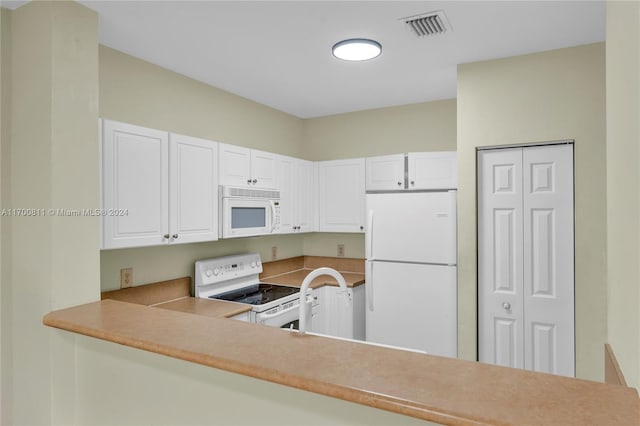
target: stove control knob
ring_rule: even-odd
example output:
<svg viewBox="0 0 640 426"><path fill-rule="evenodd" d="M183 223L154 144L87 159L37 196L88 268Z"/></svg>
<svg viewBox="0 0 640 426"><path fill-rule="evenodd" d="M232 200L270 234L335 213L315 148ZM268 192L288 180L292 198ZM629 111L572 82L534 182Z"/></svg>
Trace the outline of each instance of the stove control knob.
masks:
<svg viewBox="0 0 640 426"><path fill-rule="evenodd" d="M213 270L213 274L216 276L219 275L220 271L218 268L216 268Z"/></svg>
<svg viewBox="0 0 640 426"><path fill-rule="evenodd" d="M205 274L206 274L207 277L211 277L212 273L212 272L211 270L207 270Z"/></svg>

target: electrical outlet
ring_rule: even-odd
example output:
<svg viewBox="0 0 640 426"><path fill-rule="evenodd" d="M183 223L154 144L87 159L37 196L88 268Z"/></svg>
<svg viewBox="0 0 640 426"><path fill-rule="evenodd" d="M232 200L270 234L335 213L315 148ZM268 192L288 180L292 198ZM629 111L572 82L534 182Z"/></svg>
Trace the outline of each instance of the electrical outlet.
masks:
<svg viewBox="0 0 640 426"><path fill-rule="evenodd" d="M122 268L120 271L120 288L127 288L132 286L132 268Z"/></svg>
<svg viewBox="0 0 640 426"><path fill-rule="evenodd" d="M271 259L273 260L277 259L277 246L272 246L271 251Z"/></svg>
<svg viewBox="0 0 640 426"><path fill-rule="evenodd" d="M340 257L344 257L345 255L344 248L344 244L338 244L337 249L337 256Z"/></svg>

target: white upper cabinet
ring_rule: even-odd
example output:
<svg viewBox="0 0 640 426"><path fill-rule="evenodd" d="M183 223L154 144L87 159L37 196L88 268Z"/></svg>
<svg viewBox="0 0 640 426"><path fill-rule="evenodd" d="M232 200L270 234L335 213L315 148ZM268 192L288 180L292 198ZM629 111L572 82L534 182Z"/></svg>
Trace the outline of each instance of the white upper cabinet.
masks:
<svg viewBox="0 0 640 426"><path fill-rule="evenodd" d="M364 158L343 160L325 161L318 162L318 188L319 232L364 232L365 190L365 162Z"/></svg>
<svg viewBox="0 0 640 426"><path fill-rule="evenodd" d="M248 186L260 188L278 188L277 182L276 165L278 155L266 152L228 144L219 143L219 175L220 185L243 186Z"/></svg>
<svg viewBox="0 0 640 426"><path fill-rule="evenodd" d="M222 143L218 143L219 157L219 181L220 185L245 186L251 183L251 149Z"/></svg>
<svg viewBox="0 0 640 426"><path fill-rule="evenodd" d="M277 165L278 179L281 199L280 204L281 233L310 232L315 231L315 208L316 166L314 162L307 161L285 156L279 156Z"/></svg>
<svg viewBox="0 0 640 426"><path fill-rule="evenodd" d="M280 233L293 233L296 229L295 218L294 220L296 199L295 190L295 177L296 163L297 159L290 157L280 156L277 167L280 195Z"/></svg>
<svg viewBox="0 0 640 426"><path fill-rule="evenodd" d="M256 187L267 188L277 188L278 186L276 167L278 155L272 153L256 150L251 150L251 184Z"/></svg>
<svg viewBox="0 0 640 426"><path fill-rule="evenodd" d="M442 152L432 152L408 153L408 189L412 190L423 189L457 189L457 153L454 151L444 151Z"/></svg>
<svg viewBox="0 0 640 426"><path fill-rule="evenodd" d="M217 240L217 143L168 133L161 131L103 119L101 136L102 172L102 245L105 249L156 245L172 243Z"/></svg>
<svg viewBox="0 0 640 426"><path fill-rule="evenodd" d="M425 152L417 153L399 154L366 158L366 191L417 190L430 190L453 189L457 188L457 156L455 151L448 151L444 152Z"/></svg>
<svg viewBox="0 0 640 426"><path fill-rule="evenodd" d="M310 232L317 231L316 211L317 191L317 163L304 160L297 160L296 183L297 188L296 191L297 196L296 207L296 220L297 232Z"/></svg>
<svg viewBox="0 0 640 426"><path fill-rule="evenodd" d="M380 156L366 158L366 191L387 190L399 190L404 188L405 182L405 158L404 154L396 154L392 155Z"/></svg>
<svg viewBox="0 0 640 426"><path fill-rule="evenodd" d="M169 139L169 168L170 172L169 197L170 214L169 216L170 242L181 243L218 240L218 195L217 172L217 143L205 140L171 133Z"/></svg>

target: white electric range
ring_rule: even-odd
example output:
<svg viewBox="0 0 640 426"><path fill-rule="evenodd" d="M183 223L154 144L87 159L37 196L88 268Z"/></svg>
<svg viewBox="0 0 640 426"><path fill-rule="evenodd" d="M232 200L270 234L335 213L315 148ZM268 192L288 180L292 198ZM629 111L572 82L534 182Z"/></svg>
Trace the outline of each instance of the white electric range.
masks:
<svg viewBox="0 0 640 426"><path fill-rule="evenodd" d="M195 297L236 302L251 305L250 322L277 327L298 329L300 288L260 282L259 275L263 270L260 255L256 253L248 253L201 260L195 262ZM307 297L308 313L307 321L311 321L313 313L313 299L309 293Z"/></svg>

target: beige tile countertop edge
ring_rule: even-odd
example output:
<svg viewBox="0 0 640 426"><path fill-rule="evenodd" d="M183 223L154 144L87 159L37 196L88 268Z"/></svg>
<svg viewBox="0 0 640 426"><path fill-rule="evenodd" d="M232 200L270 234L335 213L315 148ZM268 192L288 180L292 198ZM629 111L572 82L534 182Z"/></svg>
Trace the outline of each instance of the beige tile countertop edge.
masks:
<svg viewBox="0 0 640 426"><path fill-rule="evenodd" d="M524 371L453 359L432 356L310 335L300 336L281 329L110 300L104 300L49 313L42 319L45 325L208 366L288 386L439 423L456 425L503 424L638 424L640 419L639 401L635 389ZM258 355L251 349L261 344L269 344L274 350ZM303 351L310 355L294 362L287 354Z"/></svg>

